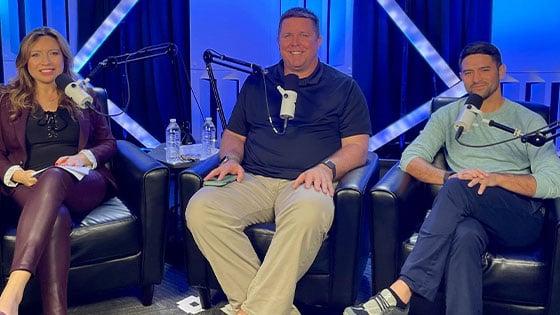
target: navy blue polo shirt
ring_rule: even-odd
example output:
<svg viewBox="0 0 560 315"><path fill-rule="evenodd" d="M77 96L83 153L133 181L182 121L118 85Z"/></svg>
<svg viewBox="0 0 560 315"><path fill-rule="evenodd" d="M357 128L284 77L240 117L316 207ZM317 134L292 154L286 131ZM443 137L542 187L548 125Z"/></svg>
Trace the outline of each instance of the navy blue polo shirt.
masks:
<svg viewBox="0 0 560 315"><path fill-rule="evenodd" d="M269 68L263 82L262 75L250 75L242 87L228 125L228 130L246 137L242 165L247 172L274 178L294 179L304 171L318 164L341 148L341 139L347 137L360 134L371 134L371 130L368 107L364 96L356 82L350 77L327 65L320 62L312 75L299 81L294 119L289 121L284 134L276 134L271 126L266 106L267 99L273 123L278 131L282 131L284 121L279 116L281 101L281 96L276 87L279 85L284 87L284 78L283 61ZM266 98L264 93L266 88Z"/></svg>

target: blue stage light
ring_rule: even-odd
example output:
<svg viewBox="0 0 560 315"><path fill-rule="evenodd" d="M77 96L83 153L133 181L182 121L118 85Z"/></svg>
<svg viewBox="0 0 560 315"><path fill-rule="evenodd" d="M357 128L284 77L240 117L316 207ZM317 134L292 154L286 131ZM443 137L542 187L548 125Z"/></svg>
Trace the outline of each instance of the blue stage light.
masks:
<svg viewBox="0 0 560 315"><path fill-rule="evenodd" d="M111 118L143 145L148 148L154 148L161 143L155 138L140 125L129 116L125 112L121 114ZM110 100L108 100L108 112L113 115L121 112L122 110L114 103Z"/></svg>
<svg viewBox="0 0 560 315"><path fill-rule="evenodd" d="M76 55L74 59L74 71L78 73L94 54L97 50L115 29L139 0L121 0L115 8L88 40Z"/></svg>
<svg viewBox="0 0 560 315"><path fill-rule="evenodd" d="M450 89L439 95L442 96L460 96L465 94L464 87L460 80L446 62L439 54L402 9L395 0L379 0L377 1L420 54L440 78ZM410 113L406 115L371 137L369 143L369 150L373 151L386 144L428 118L430 114L430 100Z"/></svg>
<svg viewBox="0 0 560 315"><path fill-rule="evenodd" d="M74 59L74 71L79 72L118 25L130 11L139 0L121 0L115 8L88 40L76 55ZM161 143L149 133L145 129L129 116L125 113L120 114L111 118L142 144L146 147L151 148L158 146ZM109 114L116 114L122 111L113 101L108 100L108 110Z"/></svg>
<svg viewBox="0 0 560 315"><path fill-rule="evenodd" d="M448 87L451 87L458 83L460 80L446 62L439 54L402 9L395 0L378 0L378 2L403 33L435 72Z"/></svg>
<svg viewBox="0 0 560 315"><path fill-rule="evenodd" d="M429 118L431 111L431 100L420 106L416 109L379 132L370 138L369 143L369 151L374 151L399 136L403 133L419 124L421 122ZM463 96L466 92L462 83L458 83L453 87L440 94L439 96L456 97Z"/></svg>

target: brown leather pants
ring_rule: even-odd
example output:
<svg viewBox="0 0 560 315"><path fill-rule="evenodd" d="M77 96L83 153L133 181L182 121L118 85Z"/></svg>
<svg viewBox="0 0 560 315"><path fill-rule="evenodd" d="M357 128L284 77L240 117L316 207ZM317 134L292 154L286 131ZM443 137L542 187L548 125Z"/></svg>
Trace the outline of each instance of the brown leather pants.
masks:
<svg viewBox="0 0 560 315"><path fill-rule="evenodd" d="M26 270L37 276L40 283L43 308L43 313L47 315L54 314L67 314L67 287L70 256L70 234L72 227L71 214L84 216L103 201L107 188L107 183L101 174L96 171L92 171L80 181L76 179L70 174L59 168L51 168L42 173L34 186L30 187L19 185L13 189L12 196L22 210L18 221L15 250L11 268L11 273L15 270Z"/></svg>

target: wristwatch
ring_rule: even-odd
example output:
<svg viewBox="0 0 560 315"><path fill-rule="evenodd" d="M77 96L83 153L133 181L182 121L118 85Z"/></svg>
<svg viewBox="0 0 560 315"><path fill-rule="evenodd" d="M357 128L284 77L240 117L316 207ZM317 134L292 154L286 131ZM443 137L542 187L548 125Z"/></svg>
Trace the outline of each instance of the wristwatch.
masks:
<svg viewBox="0 0 560 315"><path fill-rule="evenodd" d="M329 168L330 168L332 172L333 178L334 180L336 177L336 165L332 160L328 159L325 160L320 162Z"/></svg>
<svg viewBox="0 0 560 315"><path fill-rule="evenodd" d="M237 161L238 160L234 157L230 157L232 156L225 155L225 156L221 158L220 163L221 164L223 164L231 160L233 160Z"/></svg>

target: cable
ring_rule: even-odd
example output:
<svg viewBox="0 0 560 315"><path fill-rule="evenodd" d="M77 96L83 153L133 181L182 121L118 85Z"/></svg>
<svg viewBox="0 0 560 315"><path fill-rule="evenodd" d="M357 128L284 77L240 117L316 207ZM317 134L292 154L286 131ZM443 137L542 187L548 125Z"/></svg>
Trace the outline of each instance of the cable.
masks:
<svg viewBox="0 0 560 315"><path fill-rule="evenodd" d="M457 139L456 140L459 144L465 146L465 147L476 148L482 148L489 147L505 143L515 140L520 138L522 136L517 136L512 138L497 142L483 145L473 145L464 143Z"/></svg>
<svg viewBox="0 0 560 315"><path fill-rule="evenodd" d="M493 143L481 145L473 145L462 142L458 139L455 140L461 145L472 148L482 148L489 147L509 142L518 139L527 137L538 133L545 129L545 128L549 128L557 124L557 122L553 122L546 126L540 128L534 131L524 134L519 135L512 138Z"/></svg>
<svg viewBox="0 0 560 315"><path fill-rule="evenodd" d="M176 50L179 56L186 79L187 82L198 109L201 116L201 119L204 120L205 118L199 102L193 89L191 79L182 55L181 51L178 49ZM172 44L176 47L174 43Z"/></svg>
<svg viewBox="0 0 560 315"><path fill-rule="evenodd" d="M272 119L269 106L268 93L267 95L266 83L265 72L261 71L262 78L263 82L263 87L265 99L266 109L267 107L268 120L274 132L279 135L284 135L286 131L288 122L288 118L284 118L283 131L281 132L278 131L273 122Z"/></svg>

